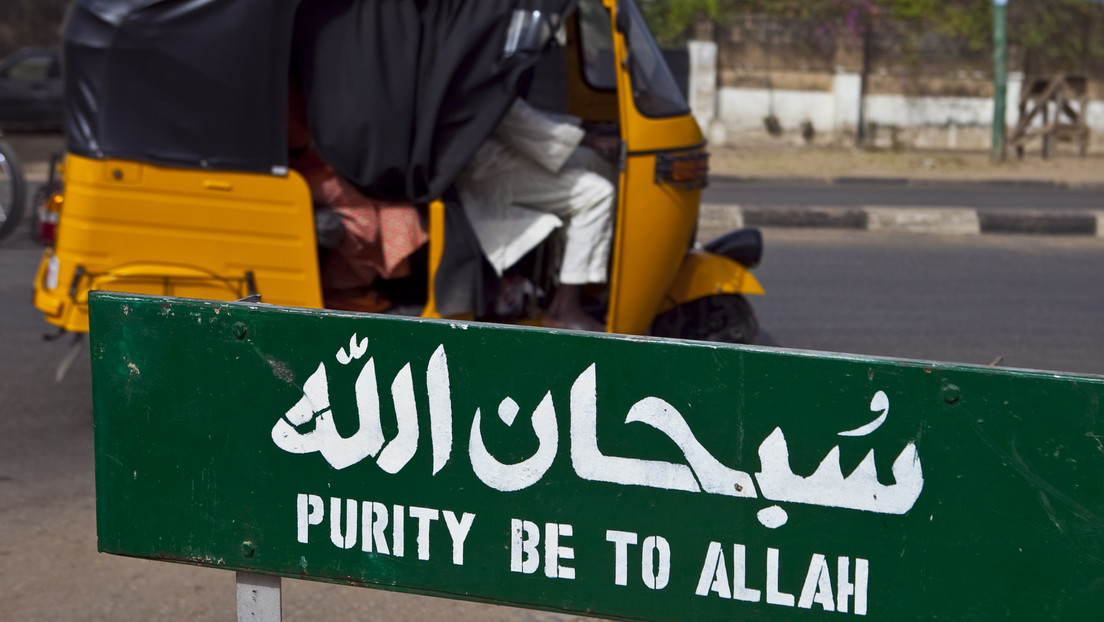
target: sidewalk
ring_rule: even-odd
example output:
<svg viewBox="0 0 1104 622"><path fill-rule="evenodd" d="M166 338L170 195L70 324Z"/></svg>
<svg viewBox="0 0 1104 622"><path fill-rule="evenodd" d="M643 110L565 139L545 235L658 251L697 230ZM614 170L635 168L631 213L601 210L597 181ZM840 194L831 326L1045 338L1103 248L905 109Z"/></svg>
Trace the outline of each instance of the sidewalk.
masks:
<svg viewBox="0 0 1104 622"><path fill-rule="evenodd" d="M795 146L777 144L730 148L711 148L710 174L739 181L813 185L877 184L898 187L906 196L909 188L937 186L980 189L1017 187L1051 189L1057 193L1069 190L1104 190L1104 156L1077 157L1067 145L1049 160L1042 160L1037 152L1027 154L1021 162L1012 155L1008 161L998 164L991 161L987 153L964 152L906 151L901 152ZM1058 211L933 207L924 205L843 207L806 206L785 208L709 203L702 205L702 226L711 228L772 227L827 228L955 235L972 235L993 233L1095 236L1104 240L1104 203L1096 210Z"/></svg>

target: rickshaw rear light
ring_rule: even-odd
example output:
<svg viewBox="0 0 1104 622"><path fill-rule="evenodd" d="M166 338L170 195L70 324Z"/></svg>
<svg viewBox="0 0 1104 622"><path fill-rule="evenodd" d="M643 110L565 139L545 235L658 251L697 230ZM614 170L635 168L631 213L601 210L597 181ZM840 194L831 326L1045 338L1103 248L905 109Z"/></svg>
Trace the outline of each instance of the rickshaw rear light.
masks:
<svg viewBox="0 0 1104 622"><path fill-rule="evenodd" d="M60 192L55 192L47 197L41 204L36 207L37 212L35 236L42 244L53 245L56 241L56 232L61 210L64 203L64 195Z"/></svg>
<svg viewBox="0 0 1104 622"><path fill-rule="evenodd" d="M708 160L709 156L707 152L700 151L678 153L662 153L657 155L656 164L656 182L692 190L705 188L708 184L708 175L709 169Z"/></svg>

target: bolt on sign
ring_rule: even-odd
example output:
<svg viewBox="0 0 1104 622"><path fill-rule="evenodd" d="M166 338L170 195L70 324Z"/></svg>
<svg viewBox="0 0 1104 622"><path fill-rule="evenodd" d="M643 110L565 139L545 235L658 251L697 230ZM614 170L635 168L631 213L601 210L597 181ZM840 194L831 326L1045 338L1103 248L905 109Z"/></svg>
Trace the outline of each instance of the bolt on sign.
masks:
<svg viewBox="0 0 1104 622"><path fill-rule="evenodd" d="M98 534L101 552L257 573L630 620L1017 619L1096 619L1104 606L1104 378L804 352L210 302L99 293L90 298L94 396Z"/></svg>

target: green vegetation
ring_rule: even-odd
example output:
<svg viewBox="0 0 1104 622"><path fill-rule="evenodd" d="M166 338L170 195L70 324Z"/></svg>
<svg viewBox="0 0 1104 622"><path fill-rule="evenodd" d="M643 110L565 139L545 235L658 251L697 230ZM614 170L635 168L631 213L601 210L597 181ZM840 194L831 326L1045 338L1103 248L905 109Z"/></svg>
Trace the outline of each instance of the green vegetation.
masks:
<svg viewBox="0 0 1104 622"><path fill-rule="evenodd" d="M637 0L660 44L674 47L684 42L695 22L710 20L725 25L738 15L757 14L789 20L851 28L857 36L866 18L895 21L905 27L900 29L916 38L929 31L957 39L970 49L981 52L991 48L991 0ZM1009 0L1008 11L1012 66L1034 75L1061 71L1104 74L1104 2L1089 0ZM26 45L54 45L60 41L60 25L69 0L4 0L0 5L0 56ZM913 42L904 41L904 47L909 48Z"/></svg>
<svg viewBox="0 0 1104 622"><path fill-rule="evenodd" d="M713 20L723 25L739 14L755 14L775 17L783 21L815 22L852 29L857 36L867 19L893 21L919 36L926 32L934 32L957 39L970 49L981 51L991 48L992 30L991 0L640 0L641 8L661 44L674 45L683 41L694 24L702 20ZM1104 74L1104 3L1090 0L1009 0L1008 13L1012 64L1030 73L1048 73L1058 71Z"/></svg>
<svg viewBox="0 0 1104 622"><path fill-rule="evenodd" d="M39 46L56 45L60 43L60 26L69 0L3 0L0 4L0 56L4 56L18 48L31 45Z"/></svg>

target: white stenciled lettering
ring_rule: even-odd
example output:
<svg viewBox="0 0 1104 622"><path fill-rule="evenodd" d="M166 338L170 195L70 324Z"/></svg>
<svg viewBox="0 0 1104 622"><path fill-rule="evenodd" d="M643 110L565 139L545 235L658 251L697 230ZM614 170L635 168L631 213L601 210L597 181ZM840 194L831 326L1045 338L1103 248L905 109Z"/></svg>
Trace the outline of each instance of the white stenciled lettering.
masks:
<svg viewBox="0 0 1104 622"><path fill-rule="evenodd" d="M855 575L853 587L854 593L854 613L857 615L866 615L867 611L867 595L869 571L869 564L868 560L860 558L855 558ZM845 558L840 558L839 566L841 578L838 580L842 583L845 579L846 569ZM846 611L846 602L841 594L839 609L841 611Z"/></svg>
<svg viewBox="0 0 1104 622"><path fill-rule="evenodd" d="M695 594L701 596L707 596L711 593L715 593L725 599L731 599L732 597L729 585L728 573L722 546L719 542L710 542Z"/></svg>
<svg viewBox="0 0 1104 622"><path fill-rule="evenodd" d="M526 574L534 574L541 564L541 555L538 547L542 536L542 531L536 523L515 518L511 520L511 571ZM562 545L562 540L573 536L573 527L569 524L546 523L543 530L544 548L544 566L545 574L548 578L575 579L575 568L564 565L561 560L574 560L574 548Z"/></svg>
<svg viewBox="0 0 1104 622"><path fill-rule="evenodd" d="M517 573L532 574L538 569L540 560L537 548L540 538L540 529L535 523L518 519L511 519L511 571Z"/></svg>
<svg viewBox="0 0 1104 622"><path fill-rule="evenodd" d="M426 379L429 408L433 466L432 472L435 476L450 460L453 442L453 430L450 380L448 370L447 358L443 345L440 345L431 356L427 368Z"/></svg>
<svg viewBox="0 0 1104 622"><path fill-rule="evenodd" d="M551 466L558 452L558 434L555 411L550 391L544 397L532 414L532 426L538 440L538 447L533 456L516 464L503 464L491 455L484 444L481 428L481 414L478 408L475 413L469 445L469 451L473 469L478 478L492 488L505 492L517 491L528 487L540 480ZM512 398L505 398L500 404L498 410L499 419L508 426L512 426L519 411L517 403Z"/></svg>
<svg viewBox="0 0 1104 622"><path fill-rule="evenodd" d="M615 574L614 581L616 585L623 586L627 586L628 576L628 545L636 545L638 541L638 536L636 533L612 530L607 530L606 535L606 540L614 544L615 560Z"/></svg>
<svg viewBox="0 0 1104 622"><path fill-rule="evenodd" d="M571 465L580 479L618 484L750 498L760 495L766 499L889 514L904 514L913 508L924 486L923 472L916 443L908 443L892 464L893 485L879 482L873 449L846 478L841 471L839 446L832 447L811 476L793 474L785 434L777 427L759 446L760 470L753 475L721 463L700 442L683 415L669 400L647 395L631 405L623 424L642 423L663 434L677 447L684 460L674 462L603 454L598 444L597 364L591 364L580 373L570 387L567 426ZM394 475L411 463L418 449L421 436L412 363L404 364L390 385L398 433L389 441L385 438L380 419L380 399L374 358L368 357L354 383L359 429L349 437L339 435L332 412L325 364L321 362L303 385L301 398L277 421L270 432L274 443L287 452L299 454L318 452L334 469L343 469L372 456L383 471ZM534 409L530 420L539 445L533 455L512 465L498 461L484 443L482 410L476 408L467 445L472 470L487 487L507 493L531 487L544 478L558 456L560 431L552 393L549 389ZM448 360L442 344L430 355L425 374L433 476L449 463L453 446L453 417ZM837 434L854 439L871 434L886 422L890 411L889 396L878 390L870 403L870 410L879 414L871 423ZM355 333L349 341L349 350L339 349L337 359L343 366L366 357L367 339L358 340ZM786 524L788 516L783 508L774 505L758 512L760 523L774 530ZM502 398L498 406L498 419L511 428L521 408L511 397Z"/></svg>
<svg viewBox="0 0 1104 622"><path fill-rule="evenodd" d="M751 589L747 587L747 574L746 547L742 544L734 544L733 549L733 598L739 600L749 602L759 602L761 598L761 591L757 589Z"/></svg>
<svg viewBox="0 0 1104 622"><path fill-rule="evenodd" d="M342 499L330 497L330 534L331 540L335 546L344 549L352 548L355 544L357 539L357 502L351 499L345 500L345 530L342 532Z"/></svg>
<svg viewBox="0 0 1104 622"><path fill-rule="evenodd" d="M358 359L363 356L367 349L368 339L364 338L358 342L357 335L355 332L350 339L348 353L341 347L335 355L337 361L343 365L348 365L354 360Z"/></svg>
<svg viewBox="0 0 1104 622"><path fill-rule="evenodd" d="M669 583L671 568L671 549L668 541L663 536L647 536L643 541L641 548L641 558L640 571L643 584L654 591L664 589ZM639 535L635 533L607 529L606 540L614 544L614 584L622 586L628 585L629 546L638 544Z"/></svg>
<svg viewBox="0 0 1104 622"><path fill-rule="evenodd" d="M415 399L409 363L397 374L392 385L392 396L395 405L398 427L398 436L385 445L380 416L380 404L374 358L369 358L362 368L354 384L359 423L358 431L348 437L341 436L337 429L330 406L329 390L325 366L322 362L304 384L302 398L272 427L271 436L276 445L287 452L299 454L319 452L333 468L341 470L379 453L378 465L387 472L394 474L403 468L416 452L419 434ZM351 345L352 354L346 357L349 361L362 357L364 351ZM297 428L314 420L313 430L301 431ZM436 402L438 412L444 409L439 398ZM445 416L438 414L436 418L441 419Z"/></svg>
<svg viewBox="0 0 1104 622"><path fill-rule="evenodd" d="M812 475L805 477L796 475L791 471L787 442L779 427L758 447L762 470L755 475L764 497L776 501L789 501L831 507L837 507L889 514L903 514L913 507L923 487L923 474L916 447L913 443L909 443L893 463L892 471L896 484L884 485L878 481L872 449L847 478L842 475L839 459L839 445L833 447Z"/></svg>
<svg viewBox="0 0 1104 622"><path fill-rule="evenodd" d="M456 565L463 565L464 561L464 548L465 542L474 520L475 515L470 513L464 513L459 520L452 511L445 510L443 513L444 520L451 537L453 545L453 563Z"/></svg>
<svg viewBox="0 0 1104 622"><path fill-rule="evenodd" d="M575 579L575 569L561 564L561 560L574 560L574 548L559 545L560 539L569 537L573 535L573 527L569 524L546 523L545 528L545 573L548 578Z"/></svg>
<svg viewBox="0 0 1104 622"><path fill-rule="evenodd" d="M357 463L377 451L382 441L382 434L378 426L378 414L364 409L359 411L360 427L356 433L349 437L342 437L337 430L330 406L325 366L321 362L315 372L308 378L303 387L303 396L273 427L271 435L276 445L285 451L298 454L318 452L336 469L342 469ZM374 382L374 367L370 359L361 373L362 378L367 370ZM314 419L314 428L305 432L298 431L295 427L307 424ZM362 384L359 378L357 384Z"/></svg>
<svg viewBox="0 0 1104 622"><path fill-rule="evenodd" d="M392 518L392 554L397 557L403 557L405 552L405 509L403 505L393 505Z"/></svg>
<svg viewBox="0 0 1104 622"><path fill-rule="evenodd" d="M755 497L755 490L749 475L720 465L700 444L693 435L681 414L668 403L657 398L646 398L636 403L627 414L626 423L644 423L666 434L683 452L691 466L660 461L602 455L597 443L597 402L595 365L591 365L576 380L571 389L570 407L571 413L571 457L576 473L584 479L629 485L636 485L695 492L701 491L695 473L708 491L735 496Z"/></svg>
<svg viewBox="0 0 1104 622"><path fill-rule="evenodd" d="M870 411L880 413L876 419L870 423L855 429L838 433L839 436L850 437L856 437L865 436L877 430L887 419L890 406L887 394L883 391L878 391L871 400Z"/></svg>
<svg viewBox="0 0 1104 622"><path fill-rule="evenodd" d="M724 466L707 451L696 438L682 415L670 403L655 397L648 397L639 401L631 407L626 418L626 423L638 422L646 424L662 432L672 440L682 452L701 485L702 490L708 493L751 498L756 497L755 489L750 475Z"/></svg>
<svg viewBox="0 0 1104 622"><path fill-rule="evenodd" d="M834 584L832 574L832 567L826 555L815 553L810 556L807 571L798 597L781 589L779 582L781 574L780 550L767 547L765 563L766 581L765 590L750 588L747 583L747 550L744 544L733 544L732 581L729 585L728 565L722 545L718 542L710 542L695 593L699 596L715 596L748 602L763 602L764 591L766 604L779 606L811 609L818 604L825 612L849 613L852 596L854 605L853 612L857 615L866 615L869 574L869 561L856 557L853 578L850 573L851 557L838 557L836 566L838 573Z"/></svg>
<svg viewBox="0 0 1104 622"><path fill-rule="evenodd" d="M330 542L337 548L345 550L354 548L360 542L359 550L364 553L404 557L406 517L416 520L416 543L418 560L429 561L431 552L431 536L447 532L451 540L453 564L463 566L465 557L465 543L477 516L472 513L413 506L408 508L401 505L388 506L379 502L331 497L328 506L319 495L298 494L296 498L297 541L305 544L309 542L310 527L323 525L328 518L328 533ZM444 527L433 525L443 516Z"/></svg>
<svg viewBox="0 0 1104 622"><path fill-rule="evenodd" d="M364 501L362 505L362 527L361 531L362 551L370 553L374 551L384 555L389 554L389 549L386 538L385 531L389 523L387 507L383 503Z"/></svg>
<svg viewBox="0 0 1104 622"><path fill-rule="evenodd" d="M642 554L641 573L642 579L647 587L654 590L662 590L668 585L670 575L671 553L668 541L660 536L650 536L643 541L642 548Z"/></svg>
<svg viewBox="0 0 1104 622"><path fill-rule="evenodd" d="M811 559L804 584L797 603L798 608L810 609L815 602L821 605L825 611L834 611L835 609L830 572L825 556L821 554L814 554Z"/></svg>
<svg viewBox="0 0 1104 622"><path fill-rule="evenodd" d="M416 404L410 366L406 364L396 376L392 385L392 393L398 425L398 432L395 438L387 444L377 458L377 463L382 470L394 474L401 470L416 453L419 437L419 429Z"/></svg>
<svg viewBox="0 0 1104 622"><path fill-rule="evenodd" d="M354 384L355 395L360 426L357 433L365 446L365 451L359 454L360 461L369 456L376 456L384 445L385 439L381 424L380 403L374 359L370 357L361 370ZM335 465L323 448L323 455L335 468L340 469L345 467Z"/></svg>
<svg viewBox="0 0 1104 622"><path fill-rule="evenodd" d="M875 463L874 450L870 450L850 475L844 477L841 470L839 445L833 447L810 476L804 477L794 474L791 469L787 442L780 428L776 428L759 446L761 469L755 476L764 497L776 501L785 501L890 514L904 514L914 506L923 488L923 472L916 444L909 442L895 460L891 469L896 484L884 485L879 482ZM838 436L853 437L866 436L879 428L887 419L890 407L888 395L879 390L870 402L870 410L881 414L872 422L853 430L840 432Z"/></svg>
<svg viewBox="0 0 1104 622"><path fill-rule="evenodd" d="M778 586L779 574L779 557L780 553L778 549L767 548L767 570L766 593L766 603L771 604L793 607L795 602L795 598L793 594L780 591Z"/></svg>
<svg viewBox="0 0 1104 622"><path fill-rule="evenodd" d="M439 511L435 509L426 508L414 506L410 506L408 511L411 518L415 518L418 522L418 529L416 540L418 551L418 559L425 561L430 559L430 529L431 523L439 518Z"/></svg>
<svg viewBox="0 0 1104 622"><path fill-rule="evenodd" d="M319 495L297 494L297 531L298 541L305 544L308 543L308 529L310 525L320 525L324 518L324 508L322 499Z"/></svg>

